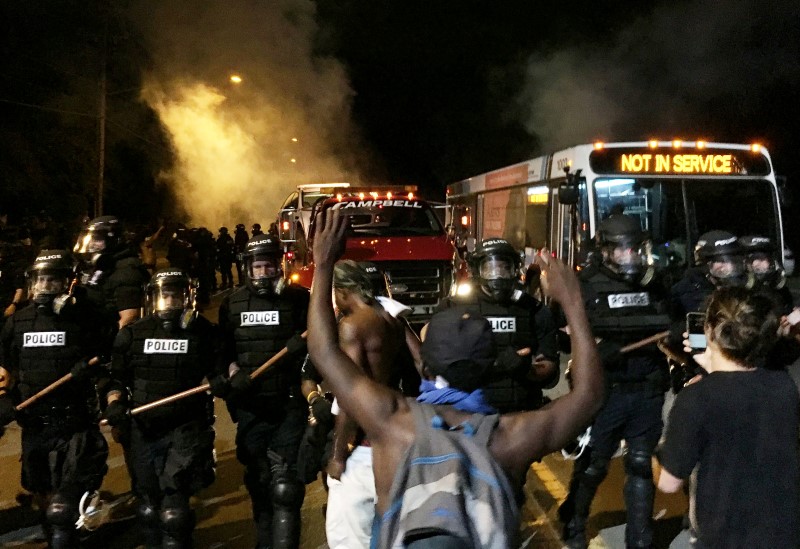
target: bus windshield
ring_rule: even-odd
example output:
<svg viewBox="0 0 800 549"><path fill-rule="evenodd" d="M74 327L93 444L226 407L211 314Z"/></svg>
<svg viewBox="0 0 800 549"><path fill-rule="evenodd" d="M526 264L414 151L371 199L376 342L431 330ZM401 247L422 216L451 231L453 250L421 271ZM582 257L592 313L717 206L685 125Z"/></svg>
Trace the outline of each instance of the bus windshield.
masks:
<svg viewBox="0 0 800 549"><path fill-rule="evenodd" d="M711 230L725 230L737 236L756 235L768 237L778 243L776 199L771 183L764 179L703 179L599 178L594 181L596 216L598 222L617 211L638 217L642 227L650 236L656 261L660 267L688 266L693 263L692 251L699 235Z"/></svg>

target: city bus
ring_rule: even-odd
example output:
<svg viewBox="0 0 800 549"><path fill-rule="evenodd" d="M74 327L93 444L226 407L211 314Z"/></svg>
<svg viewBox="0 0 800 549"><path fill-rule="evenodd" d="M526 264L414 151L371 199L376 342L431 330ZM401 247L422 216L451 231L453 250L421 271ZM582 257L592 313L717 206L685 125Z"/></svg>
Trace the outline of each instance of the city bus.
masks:
<svg viewBox="0 0 800 549"><path fill-rule="evenodd" d="M459 248L464 251L477 240L493 237L505 238L526 256L526 263L530 263L536 250L546 247L576 268L588 258L598 224L614 211L638 217L642 227L649 235L657 267L678 276L693 263L693 248L700 234L714 229L725 230L738 236L753 235L766 236L776 243L776 258L783 261L784 245L778 187L768 150L757 144L735 144L677 140L651 142L591 143L576 146L459 181L447 186L448 228L454 232Z"/></svg>

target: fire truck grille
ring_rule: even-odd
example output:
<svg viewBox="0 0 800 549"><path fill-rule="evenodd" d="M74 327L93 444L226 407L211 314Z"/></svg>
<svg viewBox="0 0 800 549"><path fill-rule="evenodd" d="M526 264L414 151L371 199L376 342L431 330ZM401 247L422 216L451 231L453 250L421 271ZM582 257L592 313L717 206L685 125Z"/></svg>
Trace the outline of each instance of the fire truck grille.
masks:
<svg viewBox="0 0 800 549"><path fill-rule="evenodd" d="M386 274L394 299L413 309L411 316L414 322L425 321L432 315L441 299L449 294L453 278L452 263L444 261L412 261L410 262L383 262L378 265Z"/></svg>

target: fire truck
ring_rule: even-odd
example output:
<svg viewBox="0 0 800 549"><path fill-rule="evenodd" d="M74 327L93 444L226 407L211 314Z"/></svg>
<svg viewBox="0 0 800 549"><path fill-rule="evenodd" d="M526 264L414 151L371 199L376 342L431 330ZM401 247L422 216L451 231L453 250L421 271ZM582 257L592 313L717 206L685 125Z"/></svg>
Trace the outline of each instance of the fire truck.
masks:
<svg viewBox="0 0 800 549"><path fill-rule="evenodd" d="M447 189L449 220L455 227L456 241L462 243L492 237L505 237L531 261L536 250L545 247L575 267L579 267L588 257L599 222L615 211L638 217L644 230L649 233L656 267L677 277L694 261L693 250L699 235L714 229L725 230L738 236L753 235L766 236L777 244L776 259L784 261L783 235L778 186L768 150L758 144L738 144L675 140L668 141L601 143L583 144L495 170L450 184Z"/></svg>
<svg viewBox="0 0 800 549"><path fill-rule="evenodd" d="M433 313L440 300L450 293L454 280L453 267L455 247L442 222L435 203L431 203L417 196L417 186L354 187L348 184L300 186L281 211L278 220L281 240L286 248L284 273L292 282L310 288L314 271L312 248L314 229L314 220L319 212L328 209L340 209L349 215L351 228L347 240L344 258L372 262L386 275L393 298L412 309L409 320L416 325L426 322Z"/></svg>

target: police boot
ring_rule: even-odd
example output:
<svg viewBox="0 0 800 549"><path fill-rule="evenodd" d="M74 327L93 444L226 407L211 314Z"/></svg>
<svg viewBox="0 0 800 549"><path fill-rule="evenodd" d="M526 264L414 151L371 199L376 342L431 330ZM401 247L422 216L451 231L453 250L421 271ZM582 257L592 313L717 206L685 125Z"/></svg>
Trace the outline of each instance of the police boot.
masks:
<svg viewBox="0 0 800 549"><path fill-rule="evenodd" d="M626 542L626 549L652 548L653 536L653 522L652 518L654 494L654 486L651 479L629 476L624 486L624 497L627 511Z"/></svg>
<svg viewBox="0 0 800 549"><path fill-rule="evenodd" d="M272 505L270 501L270 483L271 479L268 460L259 460L259 467L248 467L245 476L245 483L251 498L253 519L256 527L256 549L272 549L272 522L273 518Z"/></svg>
<svg viewBox="0 0 800 549"><path fill-rule="evenodd" d="M651 458L649 453L640 451L629 451L625 457L626 480L623 492L627 511L626 546L629 549L651 548L653 540L653 523L652 519L655 489L652 479Z"/></svg>
<svg viewBox="0 0 800 549"><path fill-rule="evenodd" d="M300 531L300 512L303 502L305 491L305 485L297 479L289 476L282 476L274 480L272 486L273 516L272 528L273 532L273 549L295 549L299 547Z"/></svg>
<svg viewBox="0 0 800 549"><path fill-rule="evenodd" d="M187 497L176 494L164 498L160 515L161 524L163 533L162 544L163 549L191 549L192 545L192 534L195 523L195 516L189 505Z"/></svg>
<svg viewBox="0 0 800 549"><path fill-rule="evenodd" d="M73 501L61 494L55 494L52 498L46 510L46 520L51 532L50 541L50 549L68 549L77 548L79 543L75 523L79 515L77 504Z"/></svg>
<svg viewBox="0 0 800 549"><path fill-rule="evenodd" d="M140 502L136 512L138 521L137 525L141 532L145 545L147 549L157 549L161 547L162 539L159 512L148 500Z"/></svg>
<svg viewBox="0 0 800 549"><path fill-rule="evenodd" d="M564 525L562 535L565 545L571 549L586 549L587 545L585 532L592 502L600 484L605 477L607 470L607 464L598 461L592 462L591 455L584 454L576 463L572 478L568 497L559 509L559 517Z"/></svg>

